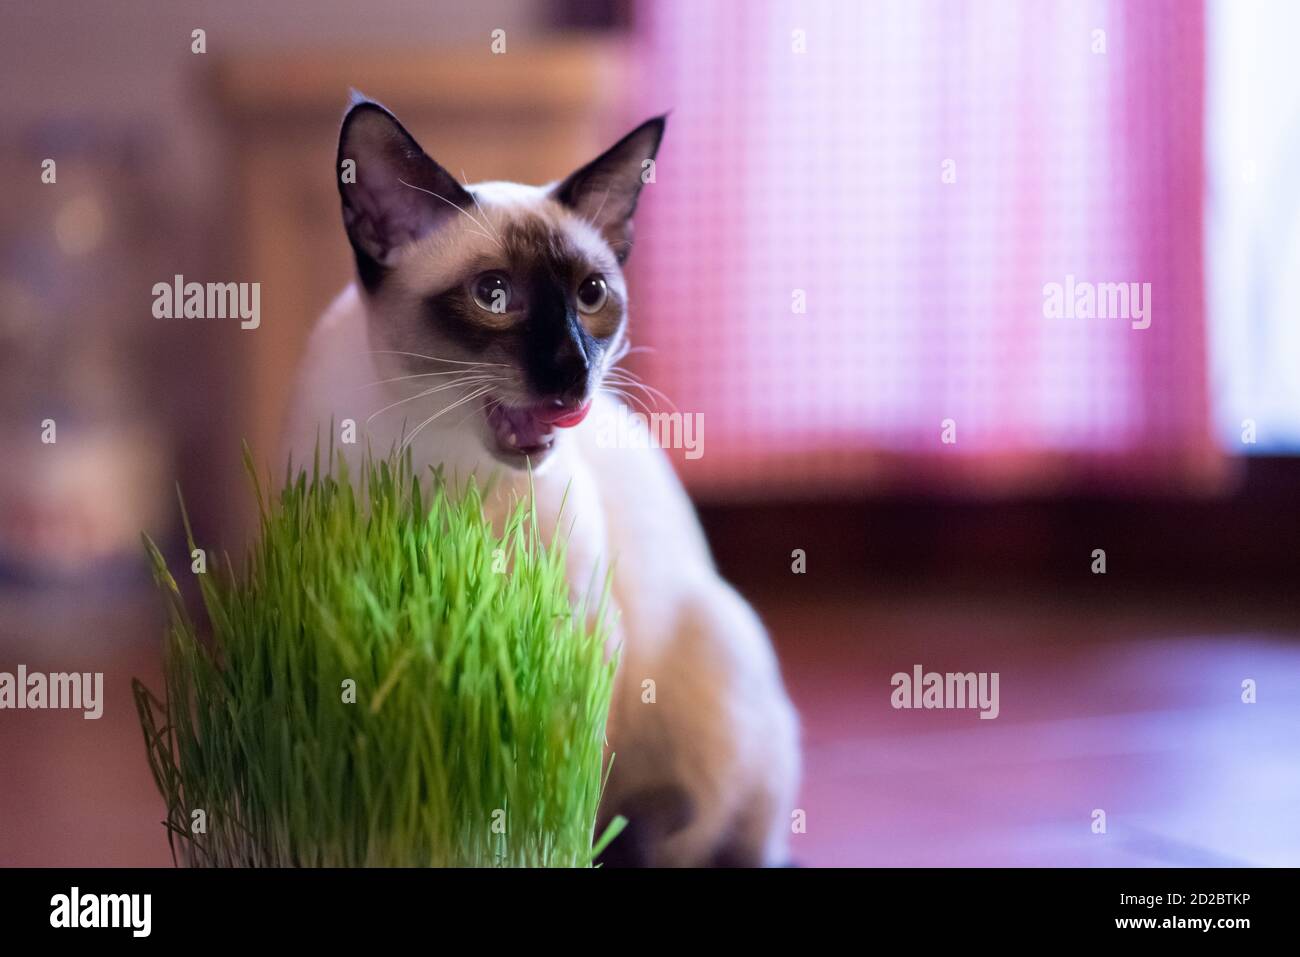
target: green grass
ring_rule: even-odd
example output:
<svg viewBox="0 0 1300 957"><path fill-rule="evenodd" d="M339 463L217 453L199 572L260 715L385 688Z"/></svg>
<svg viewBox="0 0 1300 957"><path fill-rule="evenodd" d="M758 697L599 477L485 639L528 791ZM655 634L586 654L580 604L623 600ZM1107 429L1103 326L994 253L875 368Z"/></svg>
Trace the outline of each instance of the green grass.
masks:
<svg viewBox="0 0 1300 957"><path fill-rule="evenodd" d="M520 502L500 537L484 517L480 492L472 485L456 496L433 474L414 476L408 457L367 460L355 489L341 456L328 468L297 472L271 500L244 453L262 516L260 538L237 573L228 559L199 578L205 622L197 627L160 552L146 536L146 549L169 608L163 700L135 681L135 693L151 769L167 807L166 829L177 862L197 866L588 866L593 858L593 830L605 773L602 754L615 662L605 656L605 594L575 608L565 580L563 543L543 544L531 505ZM343 700L348 680L355 682L355 704ZM206 816L206 833L195 832L200 808Z"/></svg>

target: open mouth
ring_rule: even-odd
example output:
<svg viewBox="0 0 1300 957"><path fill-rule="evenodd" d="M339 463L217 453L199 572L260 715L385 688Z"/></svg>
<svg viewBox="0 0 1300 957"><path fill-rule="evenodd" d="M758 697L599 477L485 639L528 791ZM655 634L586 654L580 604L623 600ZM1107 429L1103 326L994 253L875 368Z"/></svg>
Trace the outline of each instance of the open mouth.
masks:
<svg viewBox="0 0 1300 957"><path fill-rule="evenodd" d="M540 459L552 449L558 429L576 426L585 418L590 408L590 401L577 405L553 402L539 403L526 406L509 406L499 403L489 403L485 408L485 416L498 456L510 461L517 461L525 458Z"/></svg>

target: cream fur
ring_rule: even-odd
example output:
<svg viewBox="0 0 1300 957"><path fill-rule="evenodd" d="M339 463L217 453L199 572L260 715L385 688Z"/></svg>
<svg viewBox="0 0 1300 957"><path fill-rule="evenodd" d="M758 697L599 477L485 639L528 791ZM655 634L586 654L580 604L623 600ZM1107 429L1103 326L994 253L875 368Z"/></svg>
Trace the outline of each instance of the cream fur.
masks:
<svg viewBox="0 0 1300 957"><path fill-rule="evenodd" d="M621 659L607 738L617 756L604 807L612 809L646 789L675 784L689 793L695 809L690 824L658 845L652 861L658 865L705 865L724 847L733 859L768 865L785 863L799 772L797 716L785 692L772 648L754 612L717 574L691 505L662 450L649 448L602 448L596 443L594 423L619 400L601 392L587 421L560 434L555 448L533 475L538 509L549 535L567 489L563 520L569 537L570 585L581 594L613 564L613 594ZM412 383L372 384L394 376L394 367L374 351L393 347L379 331L389 300L370 301L350 286L323 315L311 338L289 423L288 446L297 462L309 461L317 436L348 417L357 422L358 444L342 447L346 455L360 456L368 441L376 451L386 451L426 415L450 401L456 390L389 410L363 425L370 414L413 393ZM492 509L501 509L528 488L526 473L500 465L485 448L477 403L470 403L424 427L412 444L416 466L443 465L449 474L496 480ZM414 295L443 281L450 259L465 256L464 246L487 242L467 224L414 245L399 265L398 286ZM540 189L509 184L474 186L491 215L561 215ZM568 233L603 248L598 235L585 223L574 222ZM656 703L642 703L643 681L655 681Z"/></svg>

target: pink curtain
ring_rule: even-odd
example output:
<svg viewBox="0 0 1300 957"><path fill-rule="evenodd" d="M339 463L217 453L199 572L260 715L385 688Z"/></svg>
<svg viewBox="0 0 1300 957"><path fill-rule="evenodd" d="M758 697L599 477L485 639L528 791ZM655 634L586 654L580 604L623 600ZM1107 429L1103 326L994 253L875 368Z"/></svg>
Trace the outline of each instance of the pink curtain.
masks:
<svg viewBox="0 0 1300 957"><path fill-rule="evenodd" d="M655 0L638 6L639 110L672 111L655 178L642 202L633 264L633 342L653 347L634 367L683 411L704 417L704 455L673 458L697 494L742 495L930 485L995 493L1079 485L1202 484L1217 474L1208 415L1201 256L1203 14L1192 0L1031 0L828 2ZM1149 329L1118 318L1047 318L1044 286L1084 283L1150 283Z"/></svg>

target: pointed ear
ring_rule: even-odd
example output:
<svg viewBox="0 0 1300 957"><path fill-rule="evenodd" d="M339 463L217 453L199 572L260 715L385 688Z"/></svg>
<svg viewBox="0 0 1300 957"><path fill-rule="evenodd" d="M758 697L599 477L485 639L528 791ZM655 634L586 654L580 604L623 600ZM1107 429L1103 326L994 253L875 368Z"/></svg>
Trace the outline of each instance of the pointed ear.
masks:
<svg viewBox="0 0 1300 957"><path fill-rule="evenodd" d="M471 197L452 175L431 159L392 114L382 106L355 93L341 127L336 167L345 227L357 257L359 270L367 286L382 273L382 268L393 264L396 249L425 236L472 204Z"/></svg>
<svg viewBox="0 0 1300 957"><path fill-rule="evenodd" d="M600 231L615 253L620 263L626 260L631 247L633 216L642 186L648 181L666 124L666 115L646 121L597 158L572 174L556 186L552 195L559 202L590 222Z"/></svg>

